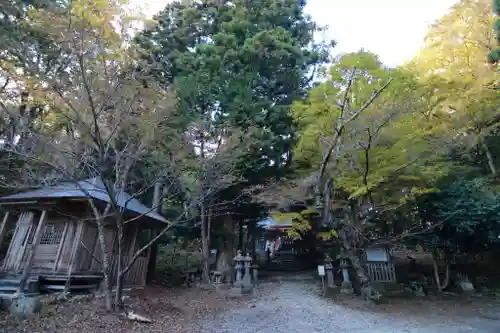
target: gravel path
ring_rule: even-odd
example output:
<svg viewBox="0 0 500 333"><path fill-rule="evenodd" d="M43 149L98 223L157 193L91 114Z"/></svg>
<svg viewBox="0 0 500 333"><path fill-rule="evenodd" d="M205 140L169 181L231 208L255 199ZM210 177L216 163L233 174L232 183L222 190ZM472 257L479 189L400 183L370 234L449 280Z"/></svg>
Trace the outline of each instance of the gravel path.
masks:
<svg viewBox="0 0 500 333"><path fill-rule="evenodd" d="M325 333L337 332L356 333L500 333L500 321L481 318L445 318L431 315L427 316L411 317L384 314L352 309L341 305L337 305L333 301L319 297L316 285L302 281L284 281L280 282L265 282L257 289L255 300L249 304L237 309L223 313L212 319L207 319L202 322L203 332L210 333L310 333L314 332Z"/></svg>

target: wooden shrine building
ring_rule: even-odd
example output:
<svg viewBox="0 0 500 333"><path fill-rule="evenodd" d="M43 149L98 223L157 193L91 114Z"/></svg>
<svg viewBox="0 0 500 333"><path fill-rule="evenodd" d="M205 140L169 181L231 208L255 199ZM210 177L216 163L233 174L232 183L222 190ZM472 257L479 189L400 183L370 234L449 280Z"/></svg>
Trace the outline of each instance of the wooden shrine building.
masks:
<svg viewBox="0 0 500 333"><path fill-rule="evenodd" d="M49 281L52 285L80 279L99 281L103 276L101 263L102 255L99 241L97 224L90 203L90 199L102 213L111 200L100 179L93 178L82 181L63 183L57 186L16 194L0 198L0 209L3 214L0 226L0 244L10 241L7 252L0 264L0 277L14 279L28 268L30 276ZM126 193L119 192L115 202L124 209L125 225L125 262L128 262L140 246L140 239L151 239L152 232L166 226L167 221L157 213ZM125 277L123 285L136 286L145 284L150 255L149 251L145 251L135 262ZM112 281L116 281L117 267L117 248L116 225L110 216L105 221L105 239L110 257Z"/></svg>
<svg viewBox="0 0 500 333"><path fill-rule="evenodd" d="M368 274L371 280L375 282L381 282L385 283L396 282L396 273L395 266L392 254L391 255L392 245L390 242L381 242L367 247L362 258Z"/></svg>

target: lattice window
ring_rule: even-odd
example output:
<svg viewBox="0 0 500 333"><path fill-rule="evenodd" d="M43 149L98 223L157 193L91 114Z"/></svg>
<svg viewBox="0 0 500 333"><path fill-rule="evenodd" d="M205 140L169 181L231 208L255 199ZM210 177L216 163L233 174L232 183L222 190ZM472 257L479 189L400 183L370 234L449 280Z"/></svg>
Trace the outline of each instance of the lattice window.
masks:
<svg viewBox="0 0 500 333"><path fill-rule="evenodd" d="M40 240L40 244L51 245L55 245L60 244L65 224L63 222L60 222L56 223L48 223L45 225L45 229L42 235Z"/></svg>
<svg viewBox="0 0 500 333"><path fill-rule="evenodd" d="M60 244L64 228L64 222L49 222L45 225L39 244L46 245L55 245ZM32 244L34 236L37 226L33 225L30 231L28 242L28 244Z"/></svg>

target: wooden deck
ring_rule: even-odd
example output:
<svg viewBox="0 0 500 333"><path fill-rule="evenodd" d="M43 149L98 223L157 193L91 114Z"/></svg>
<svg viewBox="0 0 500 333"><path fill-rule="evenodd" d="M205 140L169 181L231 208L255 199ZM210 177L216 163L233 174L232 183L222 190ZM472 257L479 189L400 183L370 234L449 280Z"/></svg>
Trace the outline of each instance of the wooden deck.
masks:
<svg viewBox="0 0 500 333"><path fill-rule="evenodd" d="M102 273L88 274L90 273L81 274L75 273L70 275L66 274L56 274L47 272L45 273L44 272L30 274L28 281L29 281L29 293L54 292L60 292L64 291L73 292L89 292L98 289L103 277ZM4 274L0 279L0 293L7 294L11 294L15 293L20 283L20 274L16 275L10 274Z"/></svg>

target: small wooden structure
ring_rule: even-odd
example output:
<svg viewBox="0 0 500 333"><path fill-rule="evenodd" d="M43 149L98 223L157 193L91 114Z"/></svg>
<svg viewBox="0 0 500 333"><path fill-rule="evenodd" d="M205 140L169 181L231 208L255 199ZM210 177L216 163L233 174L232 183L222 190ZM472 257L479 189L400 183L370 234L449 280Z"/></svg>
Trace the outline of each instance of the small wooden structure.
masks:
<svg viewBox="0 0 500 333"><path fill-rule="evenodd" d="M393 263L391 252L391 247L390 243L385 243L381 244L376 244L368 247L365 250L363 261L366 268L367 273L372 281L377 282L396 282L396 275L394 261Z"/></svg>
<svg viewBox="0 0 500 333"><path fill-rule="evenodd" d="M76 182L64 183L56 186L8 196L0 198L0 209L5 213L0 226L0 242L8 229L14 230L7 253L1 265L0 272L3 277L18 278L29 270L29 275L50 281L59 281L63 283L80 279L89 279L98 280L102 278L101 249L98 239L98 227L90 205L90 199L102 213L111 200L100 179L94 178ZM128 262L140 246L140 239L151 239L152 232L166 226L167 221L160 215L123 191L115 198L117 205L124 209L124 217L129 221L125 225L125 262ZM111 215L105 218L105 236L111 264L111 280L116 282L118 252L116 226ZM146 250L135 262L130 270L125 276L124 285L136 286L145 284L150 253Z"/></svg>
<svg viewBox="0 0 500 333"><path fill-rule="evenodd" d="M308 260L308 249L303 245L303 241L295 239L287 234L287 230L293 226L291 222L279 222L272 218L268 218L257 223L261 229L260 236L255 241L256 253L257 257L256 262L265 270L291 271L298 270L311 266L311 260Z"/></svg>

